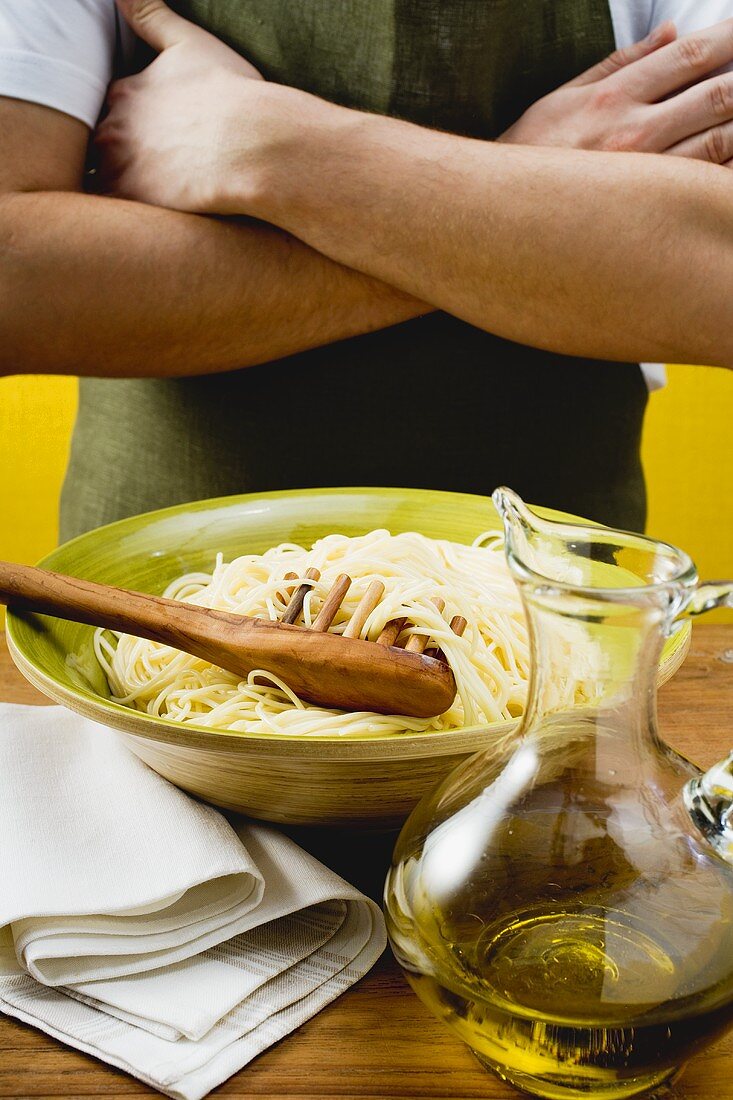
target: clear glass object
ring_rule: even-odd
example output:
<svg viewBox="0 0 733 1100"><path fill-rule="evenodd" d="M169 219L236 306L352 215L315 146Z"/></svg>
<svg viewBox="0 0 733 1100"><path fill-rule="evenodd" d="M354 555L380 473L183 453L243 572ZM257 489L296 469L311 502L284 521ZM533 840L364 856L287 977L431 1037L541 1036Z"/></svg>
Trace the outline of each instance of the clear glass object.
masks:
<svg viewBox="0 0 733 1100"><path fill-rule="evenodd" d="M641 536L547 521L532 513L514 493L503 488L493 498L504 520L507 558L523 599L534 651L526 712L519 732L465 761L422 801L402 830L386 885L386 915L393 949L417 995L495 1072L518 1087L551 1100L630 1097L654 1089L733 1023L733 866L725 860L733 857L733 757L705 776L658 738L656 713L656 677L663 641L686 617L731 602L732 584L699 586L693 562L681 551Z"/></svg>

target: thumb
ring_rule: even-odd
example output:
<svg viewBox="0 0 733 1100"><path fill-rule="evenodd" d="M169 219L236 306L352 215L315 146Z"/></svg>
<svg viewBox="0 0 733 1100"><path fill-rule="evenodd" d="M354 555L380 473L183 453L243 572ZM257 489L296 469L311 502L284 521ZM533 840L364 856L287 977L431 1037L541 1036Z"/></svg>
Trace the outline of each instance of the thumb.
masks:
<svg viewBox="0 0 733 1100"><path fill-rule="evenodd" d="M134 33L156 50L160 52L182 41L195 30L195 26L174 12L161 0L116 0L118 8Z"/></svg>
<svg viewBox="0 0 733 1100"><path fill-rule="evenodd" d="M606 78L649 55L661 48L672 43L677 37L677 31L673 22L665 22L659 26L645 38L631 46L619 49L591 68L574 79L567 83L566 87L578 87L596 83Z"/></svg>

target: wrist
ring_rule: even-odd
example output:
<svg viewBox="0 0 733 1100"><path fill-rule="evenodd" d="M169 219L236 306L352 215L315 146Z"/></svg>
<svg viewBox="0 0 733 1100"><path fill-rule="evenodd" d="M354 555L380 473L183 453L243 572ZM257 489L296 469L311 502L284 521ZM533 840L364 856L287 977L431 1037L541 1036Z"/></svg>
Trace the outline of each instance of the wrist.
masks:
<svg viewBox="0 0 733 1100"><path fill-rule="evenodd" d="M219 212L226 214L245 214L285 228L290 213L329 168L331 155L338 143L337 132L351 112L294 88L247 79L240 89L241 93L233 102L228 131L222 144L226 151L221 178L218 182Z"/></svg>

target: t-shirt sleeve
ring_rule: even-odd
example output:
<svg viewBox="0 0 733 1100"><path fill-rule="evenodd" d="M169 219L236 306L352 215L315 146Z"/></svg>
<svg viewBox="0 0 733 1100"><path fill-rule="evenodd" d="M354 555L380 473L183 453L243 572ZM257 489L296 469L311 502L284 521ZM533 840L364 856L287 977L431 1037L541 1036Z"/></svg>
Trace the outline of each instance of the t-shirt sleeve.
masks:
<svg viewBox="0 0 733 1100"><path fill-rule="evenodd" d="M656 27L668 20L674 21L681 36L733 17L733 0L608 0L618 46L627 46L640 40Z"/></svg>
<svg viewBox="0 0 733 1100"><path fill-rule="evenodd" d="M642 39L650 32L652 23L652 0L608 0L615 34L616 46L621 47L626 47Z"/></svg>
<svg viewBox="0 0 733 1100"><path fill-rule="evenodd" d="M95 125L111 78L117 38L117 19L114 0L0 0L0 95L24 100L53 108L79 119L91 128Z"/></svg>
<svg viewBox="0 0 733 1100"><path fill-rule="evenodd" d="M667 20L672 20L676 23L679 34L683 35L712 25L733 17L733 0L653 0L652 26L656 26Z"/></svg>

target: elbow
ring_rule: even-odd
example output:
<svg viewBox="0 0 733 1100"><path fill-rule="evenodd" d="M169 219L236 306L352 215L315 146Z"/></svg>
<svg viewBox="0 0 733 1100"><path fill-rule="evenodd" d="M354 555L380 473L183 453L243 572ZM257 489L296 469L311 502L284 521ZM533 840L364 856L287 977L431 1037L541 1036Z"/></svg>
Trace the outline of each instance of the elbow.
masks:
<svg viewBox="0 0 733 1100"><path fill-rule="evenodd" d="M0 199L0 377L16 373L26 373L26 367L23 361L21 333L24 327L24 310L20 288L23 280L19 267L19 255L18 229L11 195L2 195Z"/></svg>
<svg viewBox="0 0 733 1100"><path fill-rule="evenodd" d="M661 331L663 346L659 355L641 357L678 364L694 364L733 370L733 325L730 321L730 296L733 289L733 194L730 171L716 166L670 158L663 158L664 173L659 172L657 198L658 265L653 288L649 287L650 303L664 326Z"/></svg>
<svg viewBox="0 0 733 1100"><path fill-rule="evenodd" d="M26 373L26 369L19 354L18 343L18 327L17 308L14 298L11 282L7 276L6 264L0 254L0 378L14 373Z"/></svg>
<svg viewBox="0 0 733 1100"><path fill-rule="evenodd" d="M37 364L32 363L31 346L28 331L24 332L23 311L16 301L11 286L7 280L2 259L0 259L0 378L13 374L34 373L40 372Z"/></svg>
<svg viewBox="0 0 733 1100"><path fill-rule="evenodd" d="M55 341L49 339L48 329L51 313L41 306L44 295L34 276L36 269L30 245L31 235L25 209L19 210L14 195L2 195L0 199L0 377L15 374L54 372L52 348Z"/></svg>

